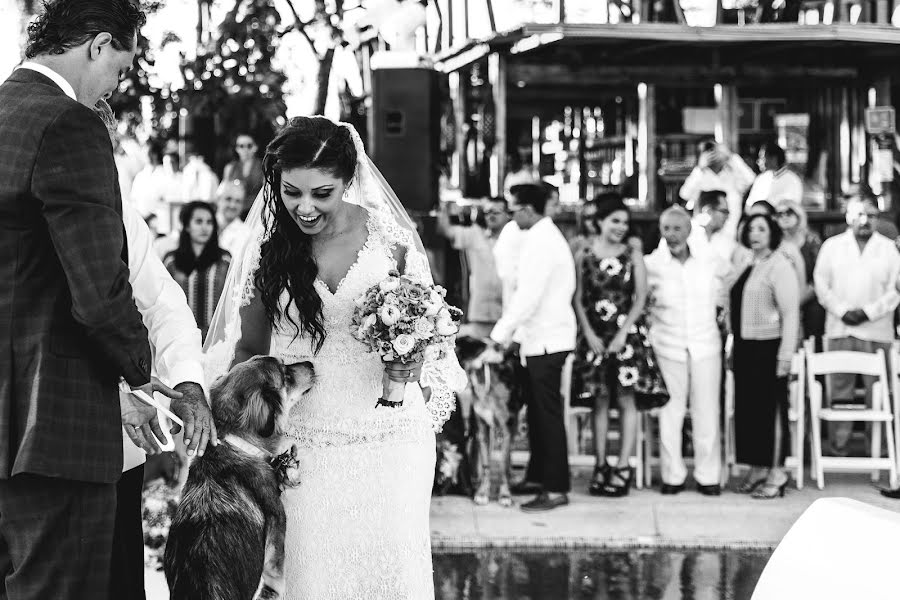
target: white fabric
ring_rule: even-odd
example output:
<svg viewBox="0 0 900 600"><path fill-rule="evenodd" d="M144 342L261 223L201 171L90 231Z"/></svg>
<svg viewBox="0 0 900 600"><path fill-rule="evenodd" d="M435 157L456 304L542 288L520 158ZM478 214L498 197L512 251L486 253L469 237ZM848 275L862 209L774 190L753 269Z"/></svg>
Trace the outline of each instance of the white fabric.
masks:
<svg viewBox="0 0 900 600"><path fill-rule="evenodd" d="M158 232L167 233L178 229L177 214L173 217L171 208L173 204L181 202L182 184L182 174L162 165L155 166L148 165L136 175L132 184L130 198L141 215L145 217L154 213L158 219Z"/></svg>
<svg viewBox="0 0 900 600"><path fill-rule="evenodd" d="M652 298L650 309L650 337L657 356L684 362L689 354L697 359L704 359L721 353L721 338L716 320L717 303L721 296L723 273L718 262L708 255L694 253L683 263L673 257L667 244L663 244L645 258L649 291Z"/></svg>
<svg viewBox="0 0 900 600"><path fill-rule="evenodd" d="M520 354L524 357L570 351L575 347L576 319L572 303L576 285L574 260L565 238L549 217L544 217L529 229L525 234L516 270L515 288L508 306L504 306L503 314L491 334L492 339L503 344L509 344L514 338L521 343Z"/></svg>
<svg viewBox="0 0 900 600"><path fill-rule="evenodd" d="M894 340L893 312L900 301L896 286L900 272L900 255L891 240L874 232L861 253L853 232L849 230L844 233L825 240L819 253L814 271L815 290L819 301L827 312L825 336L829 338L852 337L867 341L890 342ZM863 309L870 319L856 327L841 322L841 318L848 310Z"/></svg>
<svg viewBox="0 0 900 600"><path fill-rule="evenodd" d="M219 231L219 246L234 256L241 251L244 245L251 235L250 228L239 218L237 218Z"/></svg>
<svg viewBox="0 0 900 600"><path fill-rule="evenodd" d="M679 192L680 197L687 202L687 206L690 210L698 201L701 192L719 190L726 193L727 203L730 213L724 229L733 236L742 213L744 195L755 179L755 172L738 156L733 153L718 174L708 168L695 167L686 179Z"/></svg>
<svg viewBox="0 0 900 600"><path fill-rule="evenodd" d="M322 281L315 282L322 302L327 334L322 350L315 355L307 337L294 341L294 330L273 332L271 353L289 362L312 361L316 370L316 385L292 413L290 433L299 448L301 485L284 493L283 498L288 519L285 568L287 599L343 600L348 598L383 599L433 599L429 517L430 496L435 462L435 437L419 386L409 385L402 408L375 408L375 401L381 395L384 367L380 359L352 337L350 325L355 299L397 267L390 246L371 219L369 239L359 257L333 295Z"/></svg>
<svg viewBox="0 0 900 600"><path fill-rule="evenodd" d="M184 203L195 201L214 202L219 182L218 178L209 166L200 157L189 161L182 171L181 178L181 199Z"/></svg>
<svg viewBox="0 0 900 600"><path fill-rule="evenodd" d="M65 94L73 100L77 101L76 93L72 85L61 75L54 70L44 65L27 61L17 67L17 69L28 69L39 73L49 78L60 87Z"/></svg>
<svg viewBox="0 0 900 600"><path fill-rule="evenodd" d="M493 249L496 271L502 283L502 300L503 306L507 306L511 299L515 288L518 263L525 234L514 221L509 221L501 231Z"/></svg>
<svg viewBox="0 0 900 600"><path fill-rule="evenodd" d="M846 498L822 498L815 501L798 519L780 542L761 575L752 596L752 600L773 600L798 599L833 600L861 599L872 600L894 600L898 597L897 584L897 541L900 537L900 516L892 504L889 510Z"/></svg>
<svg viewBox="0 0 900 600"><path fill-rule="evenodd" d="M694 480L701 485L714 485L719 483L721 464L721 440L719 424L720 407L721 355L715 355L704 358L687 357L682 361L671 360L657 353L658 364L670 396L669 402L659 411L661 474L663 482L675 486L685 482L687 471L682 454L683 426L689 399L690 405L694 459Z"/></svg>
<svg viewBox="0 0 900 600"><path fill-rule="evenodd" d="M156 254L153 245L153 237L148 227L135 208L129 203L123 201L123 215L128 251L129 282L132 286L133 298L148 331L149 340L154 353L153 370L162 381L171 387L186 382L199 383L206 391L206 384L202 366L201 335L182 289L171 277ZM134 445L123 431L124 472L145 462L145 453ZM163 396L157 395L158 400L167 401Z"/></svg>
<svg viewBox="0 0 900 600"><path fill-rule="evenodd" d="M801 178L787 167L783 167L777 171L765 171L757 176L750 190L745 206L748 210L756 201L767 201L774 205L783 200L789 200L802 204L803 192L803 184Z"/></svg>

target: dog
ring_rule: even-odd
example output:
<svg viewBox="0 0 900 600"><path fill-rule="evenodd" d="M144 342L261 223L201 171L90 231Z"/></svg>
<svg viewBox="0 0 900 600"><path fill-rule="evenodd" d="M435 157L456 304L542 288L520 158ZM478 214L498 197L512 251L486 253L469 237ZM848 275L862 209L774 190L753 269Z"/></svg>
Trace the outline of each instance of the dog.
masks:
<svg viewBox="0 0 900 600"><path fill-rule="evenodd" d="M476 505L487 505L490 500L491 476L491 459L494 442L499 436L500 446L500 482L497 500L501 506L510 507L513 503L510 491L511 467L511 448L517 429L519 411L521 407L520 395L514 381L515 366L513 360L488 347L487 342L471 337L457 338L457 356L468 377L468 386L462 395L463 405L468 397L471 408L471 420L474 425L475 446L473 450L475 470L479 484L473 498Z"/></svg>
<svg viewBox="0 0 900 600"><path fill-rule="evenodd" d="M282 576L286 517L280 496L284 482L271 462L273 458L291 457L295 450L283 434L290 409L314 386L314 369L309 362L286 365L280 360L269 356L258 356L235 366L212 385L211 408L220 443L192 462L182 497L171 525L163 562L171 600L251 600L259 589L259 598L277 598L284 593ZM278 457L286 447L288 452Z"/></svg>

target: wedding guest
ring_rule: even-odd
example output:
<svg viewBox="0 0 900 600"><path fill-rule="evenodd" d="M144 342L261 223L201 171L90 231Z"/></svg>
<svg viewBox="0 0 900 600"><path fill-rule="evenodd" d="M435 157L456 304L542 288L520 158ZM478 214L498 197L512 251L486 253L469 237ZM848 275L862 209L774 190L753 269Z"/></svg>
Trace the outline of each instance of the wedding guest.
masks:
<svg viewBox="0 0 900 600"><path fill-rule="evenodd" d="M122 428L152 451L145 435L162 434L154 411L133 397L119 398L117 384L122 377L130 386L150 394L168 388L152 382L150 371L151 353L146 330L132 296L114 157L107 130L91 109L100 98L116 90L120 76L131 69L136 49L135 39L146 18L139 8L127 0L60 0L44 3L28 28L24 62L0 85L0 298L0 440L0 596L17 600L73 600L108 597L117 481L122 473Z"/></svg>
<svg viewBox="0 0 900 600"><path fill-rule="evenodd" d="M153 371L157 376L183 395L182 399L173 401L169 408L185 422L184 442L189 455L205 453L206 439L213 444L217 443L217 437L208 406L204 375L201 362L202 352L201 335L182 290L171 277L153 249L153 235L133 206L123 202L123 219L128 247L129 281L132 285L134 300L147 328L154 356ZM144 541L141 510L146 454L123 433L123 449L124 463L122 475L117 484L117 497L111 571L110 598L126 600L144 600Z"/></svg>
<svg viewBox="0 0 900 600"><path fill-rule="evenodd" d="M216 194L217 215L216 215L219 233L219 247L233 255L242 248L250 233L249 227L245 224L240 215L244 207L246 194L242 182L235 180L225 180L220 184Z"/></svg>
<svg viewBox="0 0 900 600"><path fill-rule="evenodd" d="M726 147L713 141L707 141L700 144L697 165L692 171L680 189L679 195L685 202L688 209L692 211L702 191L721 190L726 193L729 215L724 229L732 235L736 232L738 221L743 211L745 193L754 181L755 173L739 156L733 153Z"/></svg>
<svg viewBox="0 0 900 600"><path fill-rule="evenodd" d="M596 463L589 491L592 495L623 496L628 494L634 479L634 471L629 462L636 446L638 411L657 408L666 402L665 386L649 339L644 317L647 294L647 277L642 252L626 242L631 213L618 194L608 193L598 198L596 220L598 234L590 245L584 247L576 260L577 282L575 308L581 330L573 373L577 391L594 397L594 431ZM606 460L609 404L612 394L616 398L620 415L619 459L613 469Z"/></svg>
<svg viewBox="0 0 900 600"><path fill-rule="evenodd" d="M803 337L807 338L811 336L818 338L824 335L826 314L824 309L817 299L814 284L814 270L822 243L820 237L814 232L809 230L806 211L799 202L785 199L777 202L776 207L776 218L784 233L783 244L790 244L799 249L804 262L805 272L804 284L801 288L801 317Z"/></svg>
<svg viewBox="0 0 900 600"><path fill-rule="evenodd" d="M510 221L506 199L496 198L484 202L483 211L486 227L474 226L451 225L447 203L442 203L438 216L438 230L449 239L455 249L464 252L469 273L469 299L466 320L460 335L470 335L481 339L487 338L502 313L502 284L495 263L493 251L500 233Z"/></svg>
<svg viewBox="0 0 900 600"><path fill-rule="evenodd" d="M799 288L797 278L787 258L777 250L782 240L782 230L770 216L761 214L749 217L742 231L741 244L752 251L752 259L730 290L730 321L734 339L733 356L736 459L738 463L750 466L749 472L737 488L738 493L752 493L754 498L769 499L784 495L789 478L783 468L789 441L788 416L788 377L793 356L798 344L799 322Z"/></svg>
<svg viewBox="0 0 900 600"><path fill-rule="evenodd" d="M148 163L135 177L132 186L131 201L140 214L145 217L150 214L156 214L159 220L159 232L166 233L172 230L170 205L181 201L181 175L178 170L177 156L164 155L162 149L155 144L151 144L147 151Z"/></svg>
<svg viewBox="0 0 900 600"><path fill-rule="evenodd" d="M514 188L512 201L509 207L518 226L524 232L515 285L509 304L503 306L503 314L491 334L491 339L506 348L518 341L528 377L528 386L523 390L528 408L528 430L530 457L524 480L512 486L512 492L519 494L537 493L534 499L521 505L522 510L528 512L547 511L569 503L570 478L562 400L560 391L562 371L567 356L575 347L576 323L571 303L575 290L575 271L572 257L565 238L545 212L548 194L541 185L523 185Z"/></svg>
<svg viewBox="0 0 900 600"><path fill-rule="evenodd" d="M819 300L827 312L824 344L827 350L846 350L872 353L881 349L888 353L895 336L893 314L900 300L896 287L900 269L900 255L891 241L874 230L880 213L873 199L863 198L850 201L846 208L847 231L828 239L822 244L814 272L815 289ZM831 375L829 397L832 403L846 403L854 398L855 375ZM829 440L831 455L846 456L852 422L829 422ZM863 378L870 397L873 378Z"/></svg>
<svg viewBox="0 0 900 600"><path fill-rule="evenodd" d="M803 290L807 283L807 269L804 257L796 245L782 242L775 250L786 257L791 265L797 279L798 289ZM739 237L743 235L743 230L749 221L750 217L762 215L775 220L775 207L765 199L753 204L739 222L738 231ZM742 273L753 260L753 252L748 248L739 245L733 256L733 263L732 272L735 277Z"/></svg>
<svg viewBox="0 0 900 600"><path fill-rule="evenodd" d="M525 232L520 228L515 220L510 220L501 230L495 243L493 253L496 270L502 286L502 304L505 309L509 304L516 286L518 265L525 236ZM519 186L514 186L512 194L517 190Z"/></svg>
<svg viewBox="0 0 900 600"><path fill-rule="evenodd" d="M785 152L779 145L773 142L768 142L760 147L757 163L760 173L755 179L747 197L746 205L747 209L756 202L764 200L772 204L782 200L790 200L798 204L802 203L803 191L802 179L787 166Z"/></svg>
<svg viewBox="0 0 900 600"><path fill-rule="evenodd" d="M589 244L592 237L597 234L595 219L597 211L597 206L595 201L585 201L577 215L577 233L570 241L570 245L573 255L577 255L585 245Z"/></svg>
<svg viewBox="0 0 900 600"><path fill-rule="evenodd" d="M556 218L560 211L560 195L558 187L543 180L540 184L544 187L548 194L548 201L546 211L546 215L552 219Z"/></svg>
<svg viewBox="0 0 900 600"><path fill-rule="evenodd" d="M241 219L245 218L253 203L263 186L264 181L261 161L257 155L258 146L254 138L246 133L241 133L236 137L234 147L237 158L227 164L223 173L223 181L240 181L245 191L244 202L240 213Z"/></svg>
<svg viewBox="0 0 900 600"><path fill-rule="evenodd" d="M660 231L665 243L646 258L648 288L653 301L648 310L652 344L670 399L659 413L662 494L676 494L684 490L687 471L682 455L683 425L689 398L694 454L694 479L701 494L715 496L720 495L721 446L719 422L722 357L722 345L717 319L717 304L724 274L715 256L694 253L689 241L692 227L689 212L675 205L663 212L660 218Z"/></svg>
<svg viewBox="0 0 900 600"><path fill-rule="evenodd" d="M200 153L192 143L187 142L187 162L182 171L182 180L181 197L183 202L197 201L210 202L214 201L219 182L218 178Z"/></svg>
<svg viewBox="0 0 900 600"><path fill-rule="evenodd" d="M218 241L218 229L213 206L205 202L195 201L187 204L181 209L180 218L182 228L178 248L166 255L163 261L169 273L181 287L187 297L188 303L204 338L222 292L231 258L229 254L220 248Z"/></svg>
<svg viewBox="0 0 900 600"><path fill-rule="evenodd" d="M698 201L696 215L692 220L692 225L689 240L692 252L709 253L718 261L725 265L730 265L737 247L737 241L733 234L725 231L724 227L730 215L730 211L728 207L726 193L720 190L708 190L701 193ZM662 240L660 246L666 241Z"/></svg>

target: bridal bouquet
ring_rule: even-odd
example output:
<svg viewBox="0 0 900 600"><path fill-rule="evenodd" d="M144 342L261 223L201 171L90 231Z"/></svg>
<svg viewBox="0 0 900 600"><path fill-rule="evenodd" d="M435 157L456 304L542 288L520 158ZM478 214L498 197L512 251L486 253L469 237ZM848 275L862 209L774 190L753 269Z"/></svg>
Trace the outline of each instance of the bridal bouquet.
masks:
<svg viewBox="0 0 900 600"><path fill-rule="evenodd" d="M406 382L417 380L423 361L443 358L458 331L462 312L445 301L446 290L440 286L425 284L392 270L386 279L369 289L357 299L352 324L352 331L355 338L366 345L370 352L378 353L388 365L384 396L378 403L389 407L402 405Z"/></svg>

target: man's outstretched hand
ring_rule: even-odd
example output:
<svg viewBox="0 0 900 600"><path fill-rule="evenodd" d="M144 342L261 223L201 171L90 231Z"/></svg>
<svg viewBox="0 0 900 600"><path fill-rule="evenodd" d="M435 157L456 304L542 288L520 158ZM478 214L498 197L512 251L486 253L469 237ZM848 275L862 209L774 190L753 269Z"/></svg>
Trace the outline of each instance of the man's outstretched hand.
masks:
<svg viewBox="0 0 900 600"><path fill-rule="evenodd" d="M159 454L161 450L153 438L163 441L165 437L159 422L156 408L146 403L130 393L120 393L120 402L121 418L125 432L135 444L150 455ZM154 376L150 382L137 389L152 397L154 392L158 392L174 400L182 398L181 393L168 387Z"/></svg>
<svg viewBox="0 0 900 600"><path fill-rule="evenodd" d="M169 409L185 423L184 441L188 456L203 455L209 442L215 446L219 443L211 412L202 388L199 384L187 382L176 385L175 390L180 393L180 398L173 399ZM174 423L171 432L174 434L179 432L181 427Z"/></svg>

